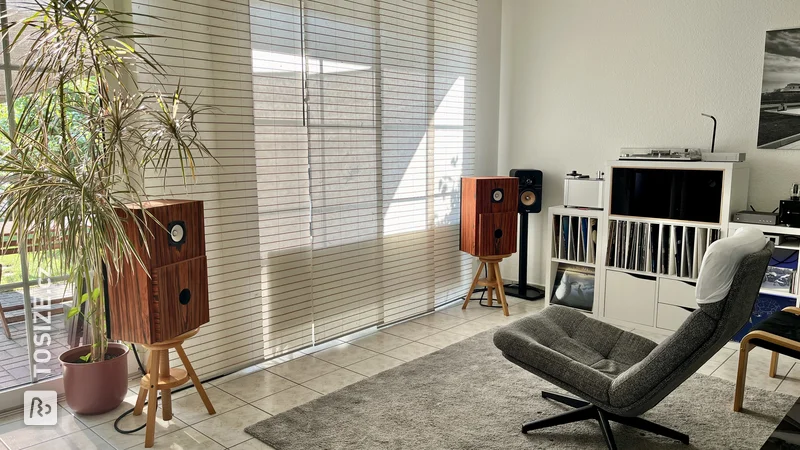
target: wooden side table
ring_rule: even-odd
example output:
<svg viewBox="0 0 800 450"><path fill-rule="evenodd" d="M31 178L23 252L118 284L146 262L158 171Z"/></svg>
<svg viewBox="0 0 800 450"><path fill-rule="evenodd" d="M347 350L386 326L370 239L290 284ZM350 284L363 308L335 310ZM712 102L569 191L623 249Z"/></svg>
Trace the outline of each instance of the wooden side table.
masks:
<svg viewBox="0 0 800 450"><path fill-rule="evenodd" d="M210 415L216 414L214 408L182 347L183 342L197 334L198 328L170 340L158 343L141 345L149 350L147 369L148 373L142 377L138 396L133 415L141 415L143 410L146 399L148 403L146 430L145 447L150 449L154 444L155 421L158 404L157 393L161 390L162 416L165 421L172 419L171 389L184 384L191 379ZM175 348L183 364L185 369L169 368L169 350Z"/></svg>
<svg viewBox="0 0 800 450"><path fill-rule="evenodd" d="M466 309L470 300L471 295L477 286L485 286L487 289L487 297L488 305L492 307L493 301L493 290L497 289L497 296L503 310L504 316L509 316L509 312L503 285L503 280L500 271L499 262L511 255L499 255L491 256L479 257L480 264L470 287L465 298L462 309ZM485 267L488 274L486 278L480 278L481 274Z"/></svg>

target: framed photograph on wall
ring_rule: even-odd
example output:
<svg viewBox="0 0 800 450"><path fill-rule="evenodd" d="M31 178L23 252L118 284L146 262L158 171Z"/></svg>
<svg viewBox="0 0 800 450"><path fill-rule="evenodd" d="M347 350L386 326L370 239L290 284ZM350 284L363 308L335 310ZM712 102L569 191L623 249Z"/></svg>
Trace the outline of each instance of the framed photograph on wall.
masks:
<svg viewBox="0 0 800 450"><path fill-rule="evenodd" d="M766 35L758 133L757 148L770 149L800 149L800 28L767 31Z"/></svg>

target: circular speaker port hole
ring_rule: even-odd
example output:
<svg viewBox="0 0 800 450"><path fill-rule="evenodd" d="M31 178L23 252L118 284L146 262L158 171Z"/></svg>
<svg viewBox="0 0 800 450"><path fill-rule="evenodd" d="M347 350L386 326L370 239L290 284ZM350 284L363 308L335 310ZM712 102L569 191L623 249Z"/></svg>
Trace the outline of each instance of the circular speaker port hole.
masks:
<svg viewBox="0 0 800 450"><path fill-rule="evenodd" d="M189 289L184 289L180 291L179 296L179 302L183 305L187 305L189 302L191 298L191 294Z"/></svg>
<svg viewBox="0 0 800 450"><path fill-rule="evenodd" d="M494 232L494 236L496 239L500 239L503 235L503 231L500 229L496 229Z"/></svg>

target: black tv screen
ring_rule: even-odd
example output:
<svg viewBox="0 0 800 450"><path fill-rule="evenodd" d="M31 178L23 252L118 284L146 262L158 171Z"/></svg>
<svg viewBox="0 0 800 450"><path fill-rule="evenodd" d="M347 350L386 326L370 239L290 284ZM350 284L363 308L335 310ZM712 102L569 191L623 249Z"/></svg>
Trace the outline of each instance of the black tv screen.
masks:
<svg viewBox="0 0 800 450"><path fill-rule="evenodd" d="M719 170L612 168L611 214L661 219L666 219L716 223L720 222L723 171Z"/></svg>

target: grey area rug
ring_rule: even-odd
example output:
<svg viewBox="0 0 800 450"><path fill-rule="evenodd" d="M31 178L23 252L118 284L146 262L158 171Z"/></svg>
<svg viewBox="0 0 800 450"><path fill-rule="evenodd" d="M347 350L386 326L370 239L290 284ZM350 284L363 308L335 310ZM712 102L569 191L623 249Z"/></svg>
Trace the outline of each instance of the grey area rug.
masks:
<svg viewBox="0 0 800 450"><path fill-rule="evenodd" d="M566 411L568 407L540 398L541 390L563 391L506 361L491 342L493 330L473 337L421 358L384 372L246 428L246 432L279 450L350 450L407 449L422 450L465 449L529 450L534 449L606 449L596 420L555 427L525 435L520 432L521 423ZM696 374L643 417L690 435L691 446L612 423L619 449L759 449L795 401L792 396L751 388L746 389L745 412L732 412L733 384L717 378Z"/></svg>

